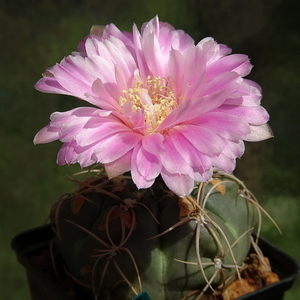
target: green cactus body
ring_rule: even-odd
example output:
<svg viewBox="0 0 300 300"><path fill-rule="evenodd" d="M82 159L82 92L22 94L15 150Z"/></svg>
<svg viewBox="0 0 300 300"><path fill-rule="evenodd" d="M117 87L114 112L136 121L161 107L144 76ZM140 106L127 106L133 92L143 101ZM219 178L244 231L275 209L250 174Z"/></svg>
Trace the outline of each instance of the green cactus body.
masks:
<svg viewBox="0 0 300 300"><path fill-rule="evenodd" d="M107 299L130 300L143 291L147 291L152 300L179 300L186 296L184 299L197 299L203 289L209 291L223 285L225 279L229 281L237 274L237 266L241 266L248 253L251 241L250 234L257 221L257 212L255 206L242 196L241 186L232 177L220 176L216 186L211 183L201 185L200 198L196 187L193 196L182 199L171 193L159 178L151 189L137 191L130 179L110 181L105 177L101 178L67 199L60 201L53 212L53 220L57 232L55 244L65 260L68 270L77 281L94 291L95 299ZM222 185L223 192L216 187Z"/></svg>

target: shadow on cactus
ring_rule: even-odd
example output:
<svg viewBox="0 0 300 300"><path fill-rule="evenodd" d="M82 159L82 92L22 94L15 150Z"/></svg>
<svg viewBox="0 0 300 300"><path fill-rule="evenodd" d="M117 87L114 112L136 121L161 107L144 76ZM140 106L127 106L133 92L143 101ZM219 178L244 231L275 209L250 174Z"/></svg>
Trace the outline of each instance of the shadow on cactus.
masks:
<svg viewBox="0 0 300 300"><path fill-rule="evenodd" d="M204 293L217 295L222 293L224 287L240 276L240 270L244 267L243 263L249 251L252 231L257 225L261 209L254 197L238 179L231 175L215 172L210 183L197 183L191 195L184 198L179 197L169 190L159 176L151 188L138 190L129 175L120 176L110 180L102 173L77 183L81 186L75 193L65 196L57 202L52 211L52 220L56 234L55 245L66 261L68 275L80 285L94 293L95 299L131 299L146 289L152 299L200 299Z"/></svg>

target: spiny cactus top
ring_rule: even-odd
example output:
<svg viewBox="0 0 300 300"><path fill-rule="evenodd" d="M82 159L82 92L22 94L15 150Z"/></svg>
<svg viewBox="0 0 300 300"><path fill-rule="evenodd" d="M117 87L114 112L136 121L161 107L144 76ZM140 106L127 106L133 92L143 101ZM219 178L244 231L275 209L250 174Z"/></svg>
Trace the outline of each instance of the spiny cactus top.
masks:
<svg viewBox="0 0 300 300"><path fill-rule="evenodd" d="M58 139L63 142L57 160L59 164L79 163L83 167L99 162L104 164L107 174L111 178L130 171L134 182L139 189L151 187L157 177L161 175L167 186L176 194L180 196L188 195L194 187L194 181L209 181L215 168L230 174L235 169L235 159L244 153L244 141L258 141L271 137L272 133L267 124L269 118L268 114L260 104L261 90L257 84L242 77L249 74L252 67L247 56L239 54L231 54L231 49L224 45L218 44L211 38L205 38L196 45L190 36L181 30L175 30L171 25L159 21L157 16L142 26L140 32L134 24L132 33L121 31L112 24L102 27L93 27L91 33L79 45L79 49L46 71L36 85L37 89L44 92L72 95L91 104L91 107L81 107L65 112L56 112L51 115L51 122L35 136L34 143L47 143Z"/></svg>
<svg viewBox="0 0 300 300"><path fill-rule="evenodd" d="M174 195L164 184L161 177L157 178L152 187L148 189L138 190L129 176L122 176L109 180L104 174L79 183L81 187L75 193L61 199L53 209L52 220L56 233L55 244L64 258L70 277L95 296L91 299L130 300L143 291L147 291L152 300L199 300L205 292L219 294L232 281L238 276L249 250L252 231L257 224L258 216L258 206L254 205L255 200L243 184L234 177L216 173L210 183L199 183L190 196L183 198Z"/></svg>

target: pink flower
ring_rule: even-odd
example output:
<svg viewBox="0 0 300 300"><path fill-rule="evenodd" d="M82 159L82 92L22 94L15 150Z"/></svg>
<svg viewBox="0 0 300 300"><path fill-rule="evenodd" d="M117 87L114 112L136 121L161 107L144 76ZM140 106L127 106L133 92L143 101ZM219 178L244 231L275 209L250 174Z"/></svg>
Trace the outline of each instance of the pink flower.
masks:
<svg viewBox="0 0 300 300"><path fill-rule="evenodd" d="M138 188L149 188L157 176L161 175L168 187L179 196L188 195L194 187L194 181L205 181L210 180L214 167L229 174L235 169L235 159L244 153L244 141L257 141L266 139L273 136L267 123L269 116L265 109L260 105L261 91L257 84L242 77L249 74L252 67L247 56L240 54L230 54L232 50L224 45L217 44L212 38L205 38L196 45L191 37L181 30L175 30L171 25L162 22L156 17L142 26L141 33L134 24L132 33L119 31L112 23L99 31L99 35L89 35L79 45L79 52L73 53L46 71L43 78L37 82L36 89L44 92L71 95L90 103L91 107L81 107L65 112L56 112L51 115L51 122L34 136L34 143L47 143L59 139L63 144L58 154L58 164L69 164L78 163L83 167L100 162L104 164L108 176L112 177L131 171L132 177Z"/></svg>

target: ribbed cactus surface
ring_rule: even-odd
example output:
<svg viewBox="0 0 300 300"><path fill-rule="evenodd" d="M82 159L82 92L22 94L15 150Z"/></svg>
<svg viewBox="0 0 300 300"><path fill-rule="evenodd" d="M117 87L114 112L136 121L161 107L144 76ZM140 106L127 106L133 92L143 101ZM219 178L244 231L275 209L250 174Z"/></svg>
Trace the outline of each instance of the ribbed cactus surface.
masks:
<svg viewBox="0 0 300 300"><path fill-rule="evenodd" d="M162 300L199 299L202 293L214 290L221 290L224 284L234 278L248 253L251 239L250 235L257 222L257 211L247 190L232 176L216 174L210 183L200 183L196 185L192 195L185 198L179 198L167 189L162 180L158 178L151 188L138 191L129 176L123 176L110 180L104 175L93 177L83 182L76 192L58 202L53 211L52 218L56 232L55 244L64 258L68 271L74 279L93 293L96 299L107 299L130 300L143 291L147 291L151 299Z"/></svg>

